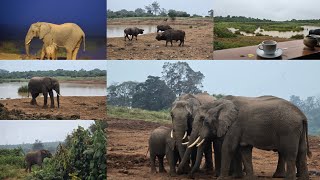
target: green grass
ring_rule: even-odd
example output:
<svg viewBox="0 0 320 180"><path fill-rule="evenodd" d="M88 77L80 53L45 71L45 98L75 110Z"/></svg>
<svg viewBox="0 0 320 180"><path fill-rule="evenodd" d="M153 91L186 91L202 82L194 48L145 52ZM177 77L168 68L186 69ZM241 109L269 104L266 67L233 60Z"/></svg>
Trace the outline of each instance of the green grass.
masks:
<svg viewBox="0 0 320 180"><path fill-rule="evenodd" d="M23 85L18 88L18 93L27 93L28 91L28 85Z"/></svg>
<svg viewBox="0 0 320 180"><path fill-rule="evenodd" d="M107 109L108 117L115 118L119 118L137 120L142 120L154 122L167 123L171 123L171 119L170 115L169 110L159 111L150 111L139 109L133 108L131 109L124 107L107 106Z"/></svg>

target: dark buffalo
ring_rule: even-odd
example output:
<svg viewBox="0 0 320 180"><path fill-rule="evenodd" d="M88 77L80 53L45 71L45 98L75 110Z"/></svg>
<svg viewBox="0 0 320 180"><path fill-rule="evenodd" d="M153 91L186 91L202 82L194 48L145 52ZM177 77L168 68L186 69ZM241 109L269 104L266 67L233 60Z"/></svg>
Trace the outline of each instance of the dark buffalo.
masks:
<svg viewBox="0 0 320 180"><path fill-rule="evenodd" d="M311 30L309 31L309 35L313 34L314 35L320 35L320 29L314 29L316 30Z"/></svg>
<svg viewBox="0 0 320 180"><path fill-rule="evenodd" d="M157 32L162 31L168 30L169 29L173 29L168 25L158 25L157 28Z"/></svg>
<svg viewBox="0 0 320 180"><path fill-rule="evenodd" d="M136 27L132 28L126 28L124 31L125 36L124 37L125 42L127 37L129 40L129 41L133 41L132 40L135 35L137 41L137 39L138 34L143 34L144 29L140 29ZM129 35L131 35L131 39L130 40Z"/></svg>
<svg viewBox="0 0 320 180"><path fill-rule="evenodd" d="M166 40L166 45L167 47L167 43L170 42L171 44L171 46L173 46L172 41L175 40L177 41L180 40L180 42L179 46L184 46L185 34L185 32L181 30L167 29L169 30L167 30L160 34L157 34L156 38L158 41L162 40Z"/></svg>

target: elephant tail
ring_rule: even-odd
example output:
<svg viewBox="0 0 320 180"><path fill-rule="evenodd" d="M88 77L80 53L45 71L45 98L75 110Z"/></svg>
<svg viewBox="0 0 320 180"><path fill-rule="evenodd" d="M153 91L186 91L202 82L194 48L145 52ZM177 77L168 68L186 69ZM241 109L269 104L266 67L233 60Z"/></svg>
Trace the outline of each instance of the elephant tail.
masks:
<svg viewBox="0 0 320 180"><path fill-rule="evenodd" d="M310 150L308 136L308 125L307 120L304 120L303 123L304 128L306 136L307 150L307 155L310 159L312 156L312 152Z"/></svg>
<svg viewBox="0 0 320 180"><path fill-rule="evenodd" d="M83 51L85 51L85 34L83 34Z"/></svg>

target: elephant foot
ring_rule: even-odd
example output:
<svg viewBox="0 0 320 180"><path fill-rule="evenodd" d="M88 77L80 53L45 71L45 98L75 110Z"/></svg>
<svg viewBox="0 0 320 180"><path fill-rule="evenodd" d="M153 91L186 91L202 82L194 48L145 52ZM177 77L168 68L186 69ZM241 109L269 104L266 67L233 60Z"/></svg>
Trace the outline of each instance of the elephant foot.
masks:
<svg viewBox="0 0 320 180"><path fill-rule="evenodd" d="M51 105L50 108L55 108L55 106L53 105Z"/></svg>
<svg viewBox="0 0 320 180"><path fill-rule="evenodd" d="M238 173L233 173L232 176L234 178L241 178L245 175L241 172L242 173L238 172L240 173L236 172Z"/></svg>
<svg viewBox="0 0 320 180"><path fill-rule="evenodd" d="M257 180L259 178L257 176L251 175L249 176L245 176L244 179L247 180Z"/></svg>
<svg viewBox="0 0 320 180"><path fill-rule="evenodd" d="M170 176L172 177L176 177L177 175L177 173L175 172L170 172Z"/></svg>
<svg viewBox="0 0 320 180"><path fill-rule="evenodd" d="M279 173L275 172L272 177L273 178L284 178L285 177L285 173L283 172L284 173Z"/></svg>
<svg viewBox="0 0 320 180"><path fill-rule="evenodd" d="M188 176L189 179L195 179L195 174L193 173L189 173Z"/></svg>
<svg viewBox="0 0 320 180"><path fill-rule="evenodd" d="M164 169L162 169L158 171L160 172L158 173L166 173L168 172Z"/></svg>
<svg viewBox="0 0 320 180"><path fill-rule="evenodd" d="M232 178L219 176L217 179L218 180L230 180Z"/></svg>

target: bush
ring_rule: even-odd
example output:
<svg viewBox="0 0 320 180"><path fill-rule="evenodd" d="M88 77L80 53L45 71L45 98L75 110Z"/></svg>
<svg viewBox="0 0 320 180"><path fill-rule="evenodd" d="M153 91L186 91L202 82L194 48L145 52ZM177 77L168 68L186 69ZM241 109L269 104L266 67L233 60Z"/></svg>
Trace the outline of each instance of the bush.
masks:
<svg viewBox="0 0 320 180"><path fill-rule="evenodd" d="M28 85L22 85L22 86L18 88L18 93L27 93L28 91Z"/></svg>
<svg viewBox="0 0 320 180"><path fill-rule="evenodd" d="M238 36L236 35L235 34L231 32L226 28L215 26L214 29L214 34L216 37L223 38L234 38Z"/></svg>
<svg viewBox="0 0 320 180"><path fill-rule="evenodd" d="M291 36L291 39L304 39L304 35L302 34L299 34Z"/></svg>

